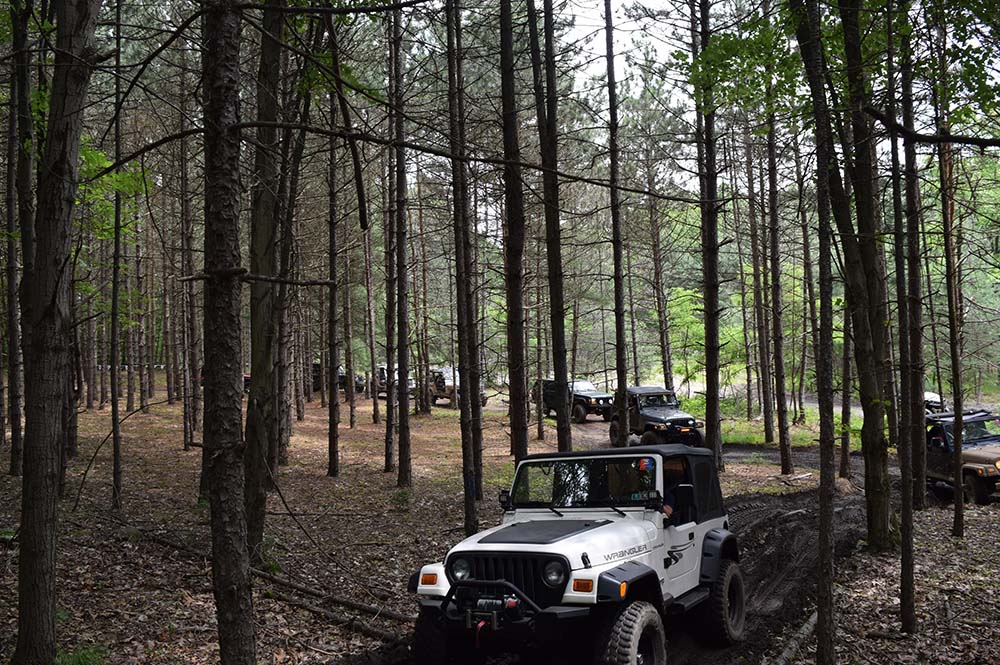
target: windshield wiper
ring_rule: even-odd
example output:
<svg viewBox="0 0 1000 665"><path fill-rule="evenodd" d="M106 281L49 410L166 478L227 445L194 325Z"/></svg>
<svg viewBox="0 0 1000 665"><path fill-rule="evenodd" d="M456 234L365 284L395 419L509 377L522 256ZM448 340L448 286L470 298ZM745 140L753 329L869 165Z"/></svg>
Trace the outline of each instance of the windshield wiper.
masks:
<svg viewBox="0 0 1000 665"><path fill-rule="evenodd" d="M558 516L563 518L563 513L559 511L550 505L549 505L545 507L547 508Z"/></svg>
<svg viewBox="0 0 1000 665"><path fill-rule="evenodd" d="M609 508L619 514L620 516L627 517L627 514L621 510L612 503L607 503L605 504L595 504L595 507L602 507Z"/></svg>

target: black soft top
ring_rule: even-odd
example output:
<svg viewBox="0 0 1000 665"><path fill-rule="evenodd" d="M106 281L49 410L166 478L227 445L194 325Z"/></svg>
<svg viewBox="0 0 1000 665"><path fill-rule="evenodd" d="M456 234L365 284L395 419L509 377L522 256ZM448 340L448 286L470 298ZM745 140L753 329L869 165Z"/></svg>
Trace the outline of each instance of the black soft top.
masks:
<svg viewBox="0 0 1000 665"><path fill-rule="evenodd" d="M574 458L657 454L666 457L685 455L692 456L712 456L712 451L705 448L698 448L680 444L661 444L649 446L638 446L619 448L607 448L566 452L538 453L526 456L522 461L531 461L541 459L557 459Z"/></svg>
<svg viewBox="0 0 1000 665"><path fill-rule="evenodd" d="M987 421L997 419L997 415L991 413L985 410L979 409L977 410L971 410L963 412L963 422ZM957 414L953 412L927 414L926 418L928 422L939 422L945 424L953 424Z"/></svg>
<svg viewBox="0 0 1000 665"><path fill-rule="evenodd" d="M627 389L628 394L632 395L653 394L662 394L666 393L671 394L675 394L675 392L664 387L652 386L629 386Z"/></svg>

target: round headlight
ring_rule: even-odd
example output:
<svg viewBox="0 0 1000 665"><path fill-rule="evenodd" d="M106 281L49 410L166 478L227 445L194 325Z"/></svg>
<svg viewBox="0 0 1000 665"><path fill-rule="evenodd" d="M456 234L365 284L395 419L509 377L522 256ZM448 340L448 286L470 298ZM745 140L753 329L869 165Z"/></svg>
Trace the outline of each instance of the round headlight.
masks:
<svg viewBox="0 0 1000 665"><path fill-rule="evenodd" d="M469 579L471 576L471 565L467 560L460 558L454 560L451 565L451 570L453 577L457 580L461 581Z"/></svg>
<svg viewBox="0 0 1000 665"><path fill-rule="evenodd" d="M560 561L551 561L543 567L543 578L546 584L552 587L556 587L562 585L566 579L565 567Z"/></svg>

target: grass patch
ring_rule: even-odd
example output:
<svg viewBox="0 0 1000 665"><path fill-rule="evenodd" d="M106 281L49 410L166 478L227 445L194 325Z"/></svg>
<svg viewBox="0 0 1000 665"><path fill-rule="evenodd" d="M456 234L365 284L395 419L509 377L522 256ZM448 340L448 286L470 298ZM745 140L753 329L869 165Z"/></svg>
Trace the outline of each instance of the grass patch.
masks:
<svg viewBox="0 0 1000 665"><path fill-rule="evenodd" d="M102 665L106 662L107 654L106 650L102 647L96 646L89 646L80 648L68 653L64 652L58 653L56 658L55 665Z"/></svg>

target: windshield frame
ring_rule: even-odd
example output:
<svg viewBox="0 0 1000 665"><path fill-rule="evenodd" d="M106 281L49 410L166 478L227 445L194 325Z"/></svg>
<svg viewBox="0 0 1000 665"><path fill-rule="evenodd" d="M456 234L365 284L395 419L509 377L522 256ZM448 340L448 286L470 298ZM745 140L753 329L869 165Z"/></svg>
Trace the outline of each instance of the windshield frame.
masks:
<svg viewBox="0 0 1000 665"><path fill-rule="evenodd" d="M599 391L593 382L583 379L575 379L570 381L569 390L571 393L592 392L599 392ZM584 388L577 388L577 384L585 384L590 387Z"/></svg>
<svg viewBox="0 0 1000 665"><path fill-rule="evenodd" d="M640 412L646 409L680 409L680 402L675 393L668 390L660 392L641 393L636 395L636 404ZM655 406L643 404L644 400L655 395L667 397L666 404Z"/></svg>
<svg viewBox="0 0 1000 665"><path fill-rule="evenodd" d="M553 502L545 502L537 501L518 503L516 496L516 490L518 482L528 468L547 464L552 465L563 463L579 463L596 460L605 460L609 462L615 462L645 458L653 459L655 464L654 483L653 490L663 493L663 459L661 455L652 453L636 453L636 454L580 456L578 457L539 459L523 462L518 465L510 490L511 505L514 510L541 510L548 511L555 509L562 511L605 509L613 506L624 510L637 508L645 510L646 499L638 499L633 502L603 501L589 502L585 505L557 505Z"/></svg>
<svg viewBox="0 0 1000 665"><path fill-rule="evenodd" d="M1000 432L983 437L971 438L967 437L968 431L968 425L975 423L996 423L1000 422L1000 418L985 418L978 417L973 419L963 421L963 428L962 447L972 447L1000 442ZM944 429L948 439L949 444L954 442L954 422L948 424Z"/></svg>

